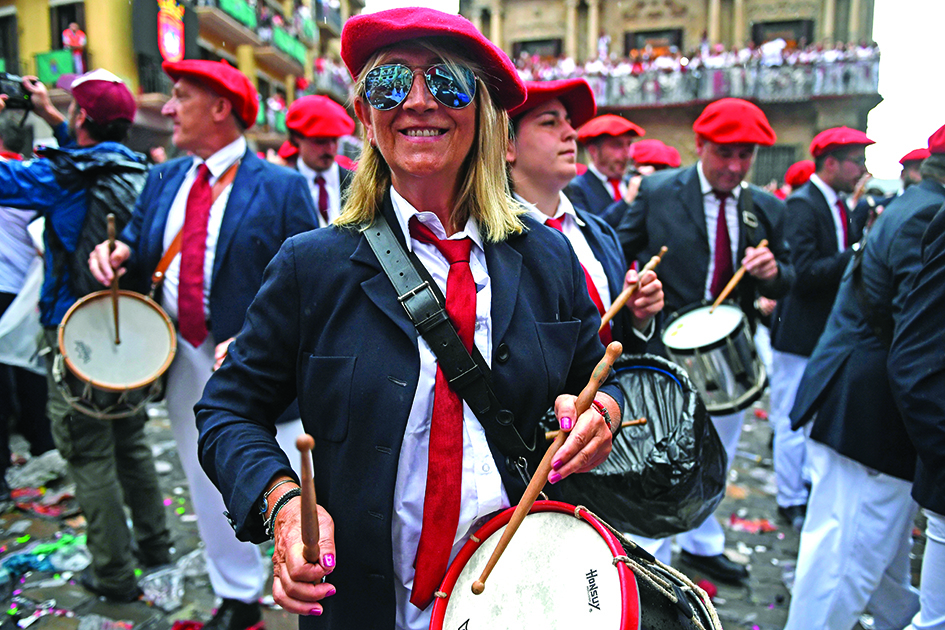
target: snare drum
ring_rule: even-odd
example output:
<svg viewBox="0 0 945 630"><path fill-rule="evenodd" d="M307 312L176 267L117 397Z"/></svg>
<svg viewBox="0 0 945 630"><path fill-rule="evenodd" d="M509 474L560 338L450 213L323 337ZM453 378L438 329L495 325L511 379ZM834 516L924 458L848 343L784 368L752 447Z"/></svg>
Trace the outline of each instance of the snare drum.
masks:
<svg viewBox="0 0 945 630"><path fill-rule="evenodd" d="M553 501L537 501L522 523L490 575L481 595L472 594L471 584L478 579L515 508L508 508L477 531L458 553L443 582L432 611L431 630L528 629L548 630L588 627L598 630L681 629L722 629L706 594L681 574L658 564L626 538L622 541L612 529L585 509Z"/></svg>
<svg viewBox="0 0 945 630"><path fill-rule="evenodd" d="M147 403L159 399L163 391L162 377L173 360L176 350L176 332L167 314L151 298L129 291L119 291L119 344L115 344L115 330L111 291L100 291L88 295L77 301L67 312L58 329L59 354L53 368L54 377L68 402L82 414L101 419L117 419L130 416L142 411Z"/></svg>
<svg viewBox="0 0 945 630"><path fill-rule="evenodd" d="M715 415L731 414L749 407L761 397L767 383L766 371L757 353L746 317L742 310L733 304L723 303L711 314L711 306L693 305L676 313L668 319L661 338L670 358L684 368L697 388L709 413Z"/></svg>

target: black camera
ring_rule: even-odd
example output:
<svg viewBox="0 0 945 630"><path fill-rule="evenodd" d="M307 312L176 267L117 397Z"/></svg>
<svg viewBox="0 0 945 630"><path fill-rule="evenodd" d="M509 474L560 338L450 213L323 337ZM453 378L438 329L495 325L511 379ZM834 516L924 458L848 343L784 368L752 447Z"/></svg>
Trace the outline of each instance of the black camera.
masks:
<svg viewBox="0 0 945 630"><path fill-rule="evenodd" d="M23 78L17 75L5 72L0 72L0 93L8 96L6 103L6 109L30 110L32 108L31 95L26 90L23 85Z"/></svg>

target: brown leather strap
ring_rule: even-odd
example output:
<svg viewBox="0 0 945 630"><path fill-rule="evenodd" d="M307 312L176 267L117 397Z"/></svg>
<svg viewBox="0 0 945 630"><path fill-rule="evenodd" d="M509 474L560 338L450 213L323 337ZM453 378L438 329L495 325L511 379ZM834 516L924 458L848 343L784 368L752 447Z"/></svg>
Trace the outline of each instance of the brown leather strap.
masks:
<svg viewBox="0 0 945 630"><path fill-rule="evenodd" d="M169 247L163 255L151 277L151 288L149 294L152 299L157 289L163 281L167 269L173 260L180 252L182 240L182 235L183 227L176 235ZM222 174L212 186L211 195L211 207L217 200L224 190L233 182L241 160L237 160Z"/></svg>

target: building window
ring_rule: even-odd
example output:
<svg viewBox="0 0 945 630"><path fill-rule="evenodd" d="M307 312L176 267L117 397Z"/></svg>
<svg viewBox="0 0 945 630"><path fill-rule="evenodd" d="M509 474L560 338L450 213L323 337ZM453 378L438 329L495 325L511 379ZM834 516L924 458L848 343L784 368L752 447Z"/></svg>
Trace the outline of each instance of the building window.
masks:
<svg viewBox="0 0 945 630"><path fill-rule="evenodd" d="M544 40L522 41L513 43L513 58L518 59L523 53L528 56L550 57L557 58L562 54L562 39L546 39Z"/></svg>
<svg viewBox="0 0 945 630"><path fill-rule="evenodd" d="M51 49L60 51L63 47L62 36L63 31L66 30L71 23L76 22L81 30L85 31L85 11L84 2L59 3L50 7Z"/></svg>
<svg viewBox="0 0 945 630"><path fill-rule="evenodd" d="M16 74L20 74L18 55L18 45L17 18L15 13L13 14L0 17L0 72L8 72Z"/></svg>
<svg viewBox="0 0 945 630"><path fill-rule="evenodd" d="M763 187L774 180L779 187L783 182L784 176L788 168L797 161L798 147L793 145L777 145L768 147L758 147L753 168L752 182Z"/></svg>
<svg viewBox="0 0 945 630"><path fill-rule="evenodd" d="M752 40L758 45L780 38L784 40L789 48L803 47L811 43L813 36L813 20L795 20L787 21L756 23L752 26Z"/></svg>
<svg viewBox="0 0 945 630"><path fill-rule="evenodd" d="M683 30L680 28L649 31L627 32L624 37L625 55L629 56L632 50L643 50L650 47L655 54L667 54L673 46L678 50L683 50Z"/></svg>

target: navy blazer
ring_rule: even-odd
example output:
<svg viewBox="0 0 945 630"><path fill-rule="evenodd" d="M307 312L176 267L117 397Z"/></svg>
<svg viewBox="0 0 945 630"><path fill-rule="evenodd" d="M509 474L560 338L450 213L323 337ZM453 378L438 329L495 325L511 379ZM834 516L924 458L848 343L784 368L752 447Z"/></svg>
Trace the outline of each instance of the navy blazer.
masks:
<svg viewBox="0 0 945 630"><path fill-rule="evenodd" d="M268 163L247 148L235 177L223 216L216 247L210 293L210 327L214 340L220 342L235 336L242 326L245 314L262 281L263 271L284 241L291 236L318 227L313 201L305 180L298 172ZM150 287L150 277L164 253L164 233L169 210L193 161L193 157L182 157L152 168L136 204L132 218L119 238L133 250L127 265L138 292L147 293Z"/></svg>
<svg viewBox="0 0 945 630"><path fill-rule="evenodd" d="M931 221L923 239L922 266L914 278L910 291L904 301L889 354L888 367L891 384L908 432L916 448L918 456L912 495L920 505L939 514L945 514L945 354L942 350L943 331L945 327L945 214L944 205Z"/></svg>
<svg viewBox="0 0 945 630"><path fill-rule="evenodd" d="M819 188L813 182L808 182L786 199L788 215L785 231L791 250L791 258L796 274L796 280L787 296L780 301L773 315L771 331L772 347L780 351L809 357L825 327L845 269L853 254L852 247L839 252L833 212ZM862 236L863 222L851 220L855 213L847 212L850 243L858 242Z"/></svg>
<svg viewBox="0 0 945 630"><path fill-rule="evenodd" d="M811 356L799 385L791 415L793 428L797 429L813 417L812 438L829 446L839 453L872 468L902 479L912 480L915 466L915 452L893 398L887 375L887 346L873 332L858 299L851 266L847 267L824 331ZM901 311L913 276L921 266L921 238L934 214L945 201L945 187L929 180L909 188L903 195L894 200L878 218L863 243L861 274L864 297L878 315L893 321Z"/></svg>
<svg viewBox="0 0 945 630"><path fill-rule="evenodd" d="M315 440L314 475L319 503L333 516L338 562L330 581L337 585L337 594L326 600L323 616L300 618L302 628L392 628L395 602L391 531L394 493L401 445L419 376L418 336L365 238L356 230L332 226L289 238L267 270L264 283L222 368L213 374L196 409L201 461L210 478L220 488L239 539L259 542L265 539L256 503L275 474L295 476L273 436L276 411L298 395L303 425ZM517 428L523 436L535 436L540 418L561 392L580 392L605 351L597 334L599 316L587 293L583 272L564 235L525 218L527 231L504 242L484 244L492 288L492 384L497 397L513 412ZM519 499L527 483L517 467L489 443L512 504ZM612 380L603 389L622 405L622 397ZM388 196L384 211L390 225L398 225ZM543 441L536 450L536 461L545 452Z"/></svg>
<svg viewBox="0 0 945 630"><path fill-rule="evenodd" d="M598 177L592 171L587 171L571 180L564 192L575 206L579 206L591 213L602 218L610 227L616 227L629 208L628 204L622 199L615 201L613 197L613 192L607 189Z"/></svg>
<svg viewBox="0 0 945 630"><path fill-rule="evenodd" d="M684 169L666 170L644 177L638 195L616 230L626 257L644 264L665 245L669 248L658 269L665 296L665 312L671 314L689 305L702 302L704 298L710 251L701 186L696 166ZM739 304L751 322L756 312L753 306L758 294L777 299L787 292L795 276L790 263L790 251L784 237L784 205L779 199L755 186L749 186L753 205L751 211L759 223L754 229L753 242L749 242L744 225L740 225L738 250L742 252L766 238L777 262L779 273L774 280L760 281L748 275L738 284L732 296ZM741 194L739 199L740 215L744 214L748 196ZM650 344L654 351L659 351L659 345ZM741 261L734 261L737 268Z"/></svg>

